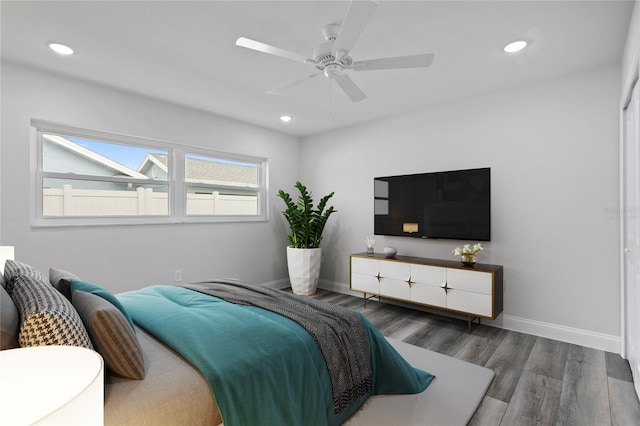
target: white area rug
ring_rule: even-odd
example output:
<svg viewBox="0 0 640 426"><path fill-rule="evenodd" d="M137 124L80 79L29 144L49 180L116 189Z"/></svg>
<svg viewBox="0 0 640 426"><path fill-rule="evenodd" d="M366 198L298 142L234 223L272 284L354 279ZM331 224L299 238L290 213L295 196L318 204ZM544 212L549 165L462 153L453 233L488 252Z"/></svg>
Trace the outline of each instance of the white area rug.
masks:
<svg viewBox="0 0 640 426"><path fill-rule="evenodd" d="M423 425L453 426L458 425L465 426L474 414L493 378L494 372L489 369L392 339L388 339L394 348L414 367L430 372L436 376L424 392L414 395L379 395L371 397L360 410L343 424L350 426Z"/></svg>

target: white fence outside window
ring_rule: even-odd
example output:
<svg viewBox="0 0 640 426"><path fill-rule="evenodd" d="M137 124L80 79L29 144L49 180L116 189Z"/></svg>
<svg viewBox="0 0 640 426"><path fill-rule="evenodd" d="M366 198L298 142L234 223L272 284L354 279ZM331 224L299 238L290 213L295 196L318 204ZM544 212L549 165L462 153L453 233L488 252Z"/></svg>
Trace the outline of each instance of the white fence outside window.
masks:
<svg viewBox="0 0 640 426"><path fill-rule="evenodd" d="M48 217L83 216L155 216L168 215L168 194L164 192L154 192L152 188L138 188L134 191L100 190L74 189L71 185L64 185L63 188L43 188L43 216ZM257 196L228 195L217 192L211 194L187 194L187 214L194 215L250 215L255 214L257 207Z"/></svg>

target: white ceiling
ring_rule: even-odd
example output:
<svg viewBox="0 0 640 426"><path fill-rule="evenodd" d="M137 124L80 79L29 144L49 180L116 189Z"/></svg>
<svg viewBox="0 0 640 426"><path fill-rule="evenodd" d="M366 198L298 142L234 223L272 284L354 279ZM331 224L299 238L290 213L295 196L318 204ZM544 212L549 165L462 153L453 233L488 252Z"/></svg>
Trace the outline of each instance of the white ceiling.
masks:
<svg viewBox="0 0 640 426"><path fill-rule="evenodd" d="M341 23L350 3L346 1L1 1L1 59L96 82L264 126L293 135L304 136L401 113L437 103L449 101L620 61L634 1L617 0L597 1L383 1L350 55L356 60L434 52L436 56L431 68L422 69L358 72L349 74L369 98L353 104L339 89L320 76L282 95L268 95L265 91L313 73L313 67L235 46L235 40L242 35L310 57L314 47L324 41L321 30L327 23ZM54 54L45 47L47 40L70 44L78 53L68 58ZM517 54L504 54L503 45L517 39L527 39L531 46ZM284 112L295 118L286 125L277 119Z"/></svg>

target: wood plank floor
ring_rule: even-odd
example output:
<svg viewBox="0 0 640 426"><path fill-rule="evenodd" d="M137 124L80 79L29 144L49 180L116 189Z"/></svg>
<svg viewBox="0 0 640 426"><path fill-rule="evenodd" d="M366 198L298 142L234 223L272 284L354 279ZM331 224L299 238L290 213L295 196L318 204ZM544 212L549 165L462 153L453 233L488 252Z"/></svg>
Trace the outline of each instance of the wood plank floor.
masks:
<svg viewBox="0 0 640 426"><path fill-rule="evenodd" d="M640 403L633 387L631 373L628 363L618 355L576 345L474 323L472 331L468 333L466 321L398 306L370 299L364 309L361 298L319 289L314 298L352 308L362 313L386 336L492 369L497 374L469 425L591 425L598 426L613 425L640 426Z"/></svg>

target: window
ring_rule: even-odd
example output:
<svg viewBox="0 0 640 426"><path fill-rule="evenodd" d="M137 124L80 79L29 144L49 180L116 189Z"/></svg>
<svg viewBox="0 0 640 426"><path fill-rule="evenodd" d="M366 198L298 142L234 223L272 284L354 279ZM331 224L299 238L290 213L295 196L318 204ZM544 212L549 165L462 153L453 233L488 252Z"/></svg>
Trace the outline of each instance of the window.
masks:
<svg viewBox="0 0 640 426"><path fill-rule="evenodd" d="M34 226L98 225L103 224L159 223L266 220L266 159L223 153L202 148L188 147L165 142L77 129L45 122L33 121L34 136L35 190Z"/></svg>
<svg viewBox="0 0 640 426"><path fill-rule="evenodd" d="M259 210L258 198L258 164L247 162L229 160L188 153L184 156L186 207L187 215L233 214L238 215L252 215Z"/></svg>

